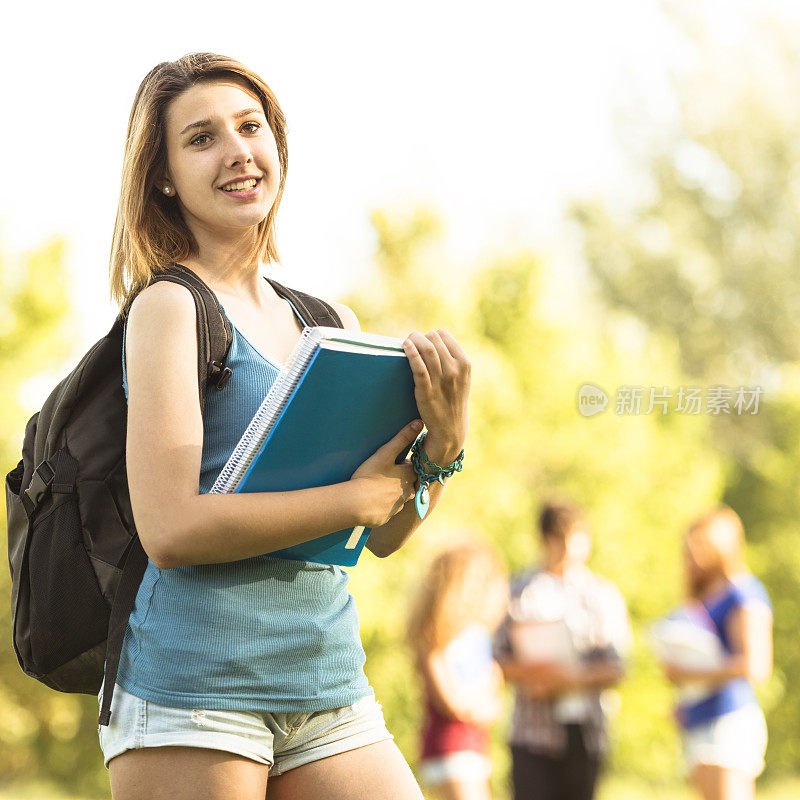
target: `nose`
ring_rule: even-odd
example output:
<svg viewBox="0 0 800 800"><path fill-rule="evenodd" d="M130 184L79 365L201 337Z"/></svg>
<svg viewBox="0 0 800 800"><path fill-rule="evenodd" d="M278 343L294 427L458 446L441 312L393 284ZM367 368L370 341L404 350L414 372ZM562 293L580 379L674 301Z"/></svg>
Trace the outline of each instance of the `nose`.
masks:
<svg viewBox="0 0 800 800"><path fill-rule="evenodd" d="M225 152L225 161L227 167L238 167L251 163L253 159L247 141L234 132L228 137Z"/></svg>

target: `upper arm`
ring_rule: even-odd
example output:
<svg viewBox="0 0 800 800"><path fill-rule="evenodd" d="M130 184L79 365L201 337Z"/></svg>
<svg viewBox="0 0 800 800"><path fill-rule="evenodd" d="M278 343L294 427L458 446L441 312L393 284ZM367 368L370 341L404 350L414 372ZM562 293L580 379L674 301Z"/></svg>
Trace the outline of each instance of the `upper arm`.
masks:
<svg viewBox="0 0 800 800"><path fill-rule="evenodd" d="M347 306L341 303L333 301L329 301L339 315L345 329L352 330L361 330L360 324L354 312Z"/></svg>
<svg viewBox="0 0 800 800"><path fill-rule="evenodd" d="M613 652L611 658L623 659L629 652L632 644L633 636L626 604L623 596L618 587L608 580L605 585L606 592L604 600L604 617L602 634L599 638L603 648Z"/></svg>
<svg viewBox="0 0 800 800"><path fill-rule="evenodd" d="M767 604L754 599L739 606L731 612L726 622L726 631L733 651L744 655L747 665L748 677L756 683L768 680L772 667L772 612Z"/></svg>
<svg viewBox="0 0 800 800"><path fill-rule="evenodd" d="M492 648L493 656L497 662L501 663L510 659L512 655L512 650L509 633L510 621L510 617L507 612L504 618L494 632L492 639Z"/></svg>
<svg viewBox="0 0 800 800"><path fill-rule="evenodd" d="M457 689L457 682L448 667L444 653L440 648L430 651L422 657L421 664L432 692L432 700L443 713L456 717L460 709L460 699Z"/></svg>
<svg viewBox="0 0 800 800"><path fill-rule="evenodd" d="M199 402L197 367L196 315L193 297L186 288L172 282L162 281L145 288L135 299L131 307L126 328L125 352L129 393L126 450L127 471L133 515L143 548L155 563L163 564L169 551L169 533L181 519L180 503L198 492L203 439L203 424Z"/></svg>

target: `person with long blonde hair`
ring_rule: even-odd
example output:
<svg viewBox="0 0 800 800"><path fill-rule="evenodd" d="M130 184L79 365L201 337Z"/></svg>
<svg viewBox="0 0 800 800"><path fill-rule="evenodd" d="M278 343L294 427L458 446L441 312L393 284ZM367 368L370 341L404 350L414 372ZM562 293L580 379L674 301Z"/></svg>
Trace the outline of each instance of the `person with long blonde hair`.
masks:
<svg viewBox="0 0 800 800"><path fill-rule="evenodd" d="M445 800L488 800L490 793L489 729L502 710L502 672L491 653L491 634L504 616L508 594L507 572L492 548L476 542L466 542L446 549L433 560L422 580L409 617L407 635L423 685L425 707L419 775L423 783L438 791Z"/></svg>
<svg viewBox="0 0 800 800"><path fill-rule="evenodd" d="M770 599L764 586L746 567L744 529L740 518L730 507L722 505L692 522L685 535L684 554L688 596L700 603L712 630L721 643L722 658L712 667L690 669L665 662L664 667L669 680L679 685L702 683L710 688L710 692L697 701L680 704L675 711L682 730L686 766L694 785L705 800L747 800L755 797L755 778L763 771L767 736L765 719L754 692L754 685L763 683L769 678L772 668L772 615Z"/></svg>
<svg viewBox="0 0 800 800"><path fill-rule="evenodd" d="M100 741L115 800L265 800L316 798L410 800L422 797L412 772L393 740L363 669L365 657L347 574L340 566L270 557L269 553L356 525L372 528L366 547L380 558L397 551L422 523L414 504L416 475L409 459L396 463L425 425L424 454L436 466L460 465L466 433L470 362L455 338L447 331L413 332L403 342L414 379L419 419L406 426L341 483L294 491L216 494L209 489L300 338L304 321L293 303L277 293L263 272L278 259L274 226L288 171L286 120L273 92L260 76L234 59L211 53L195 53L155 66L140 84L130 115L111 263L111 290L126 317L122 351L123 385L128 402L126 464L133 516L148 562L126 630L112 702L110 724L99 726ZM202 415L198 395L196 311L192 295L183 285L150 279L175 263L194 273L215 293L234 333L226 364L234 371L223 391L208 391ZM345 328L361 328L351 308L331 301ZM444 489L444 478L429 485L430 510L436 506Z"/></svg>

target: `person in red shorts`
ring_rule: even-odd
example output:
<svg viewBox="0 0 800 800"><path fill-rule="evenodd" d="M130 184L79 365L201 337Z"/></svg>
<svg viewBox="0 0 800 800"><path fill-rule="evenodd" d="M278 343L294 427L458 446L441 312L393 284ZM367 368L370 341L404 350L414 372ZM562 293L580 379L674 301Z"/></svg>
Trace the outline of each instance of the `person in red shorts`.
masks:
<svg viewBox="0 0 800 800"><path fill-rule="evenodd" d="M483 545L470 543L453 547L440 554L432 563L424 579L409 620L408 639L414 651L424 690L425 708L418 776L421 782L435 790L446 800L490 800L490 727L502 711L502 672L492 656L491 636L504 614L508 596L507 572L493 551Z"/></svg>

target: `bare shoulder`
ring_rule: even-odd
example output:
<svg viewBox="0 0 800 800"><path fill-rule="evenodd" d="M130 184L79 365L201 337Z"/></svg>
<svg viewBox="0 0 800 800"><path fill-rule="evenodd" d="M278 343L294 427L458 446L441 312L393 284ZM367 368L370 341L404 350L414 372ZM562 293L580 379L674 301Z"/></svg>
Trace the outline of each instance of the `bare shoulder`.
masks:
<svg viewBox="0 0 800 800"><path fill-rule="evenodd" d="M149 324L163 322L168 323L176 317L180 320L195 317L195 309L194 300L190 292L185 286L169 281L160 281L145 288L137 294L129 310L129 321L135 320L140 324Z"/></svg>
<svg viewBox="0 0 800 800"><path fill-rule="evenodd" d="M175 359L186 361L192 346L196 357L196 312L193 296L187 288L179 284L167 281L160 281L143 289L136 297L130 307L126 328L126 361L129 367L136 361L147 366L148 370L159 368L152 357L153 352L159 352L158 362L167 370L174 369Z"/></svg>
<svg viewBox="0 0 800 800"><path fill-rule="evenodd" d="M197 344L195 303L191 292L182 285L166 281L160 281L143 289L132 302L127 321L125 351L132 406L137 406L147 397L149 407L167 399L163 394L170 387L170 400L181 402L178 396L189 397L191 392L197 395Z"/></svg>
<svg viewBox="0 0 800 800"><path fill-rule="evenodd" d="M327 301L332 305L339 315L342 321L344 328L350 330L361 330L360 324L354 312L346 305L342 303L334 301Z"/></svg>

